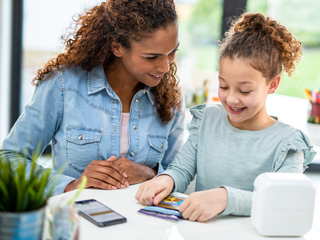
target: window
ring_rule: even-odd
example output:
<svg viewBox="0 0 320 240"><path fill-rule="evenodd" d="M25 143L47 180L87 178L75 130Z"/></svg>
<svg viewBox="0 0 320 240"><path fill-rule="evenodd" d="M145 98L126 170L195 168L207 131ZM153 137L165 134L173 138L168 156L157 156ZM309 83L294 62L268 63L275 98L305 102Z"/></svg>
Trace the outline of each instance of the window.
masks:
<svg viewBox="0 0 320 240"><path fill-rule="evenodd" d="M10 29L11 25L11 17L10 10L11 6L10 1L4 1L0 0L0 53L1 51L0 60L0 143L4 139L9 129L9 94L10 82L8 81L10 78L10 39L11 33Z"/></svg>
<svg viewBox="0 0 320 240"><path fill-rule="evenodd" d="M305 87L312 90L320 88L320 68L318 67L320 56L320 16L318 12L320 8L320 2L316 0L259 0L261 1L248 0L247 9L251 12L262 12L275 19L287 27L302 44L303 48L303 60L297 66L295 74L292 78L288 78L285 74L282 78L281 83L277 91L278 94L302 98L306 98L304 91Z"/></svg>
<svg viewBox="0 0 320 240"><path fill-rule="evenodd" d="M63 50L63 42L60 37L67 32L67 29L73 21L71 20L74 16L104 0L70 0L66 1L62 0L49 1L37 0L29 0L24 2L24 6L23 11L24 15L23 28L23 65L21 85L21 94L20 113L22 112L25 105L30 102L34 89L34 87L31 82L35 75L34 73L46 63L50 59L54 57Z"/></svg>
<svg viewBox="0 0 320 240"><path fill-rule="evenodd" d="M217 81L218 57L218 49L217 42L220 38L221 32L223 8L223 0L217 0L181 1L177 1L177 9L179 17L179 28L180 46L177 55L178 71L186 101L187 107L208 101L208 98L212 98L211 94L216 94L217 90L215 83Z"/></svg>
<svg viewBox="0 0 320 240"><path fill-rule="evenodd" d="M179 17L179 30L180 46L177 55L178 73L188 107L205 102L214 102L217 98L218 47L217 41L221 39L221 31L223 11L224 0L175 0ZM104 0L70 0L66 1L60 0L53 1L33 0L23 1L23 50L20 110L20 114L24 107L31 99L34 89L31 82L35 72L45 63L63 50L63 43L60 38L67 30L72 21L73 16L95 5ZM315 89L320 87L320 70L317 65L320 54L320 17L317 12L320 7L320 3L316 0L247 0L247 10L251 12L260 12L268 15L278 20L292 31L303 44L304 58L298 66L294 77L290 79L284 74L279 88L276 93L305 99L304 88ZM0 0L1 14L5 2ZM0 104L3 104L3 96L0 97ZM0 74L4 74L2 68L0 68ZM0 34L4 31L0 27ZM3 60L0 65L3 67ZM1 94L3 89L1 84Z"/></svg>

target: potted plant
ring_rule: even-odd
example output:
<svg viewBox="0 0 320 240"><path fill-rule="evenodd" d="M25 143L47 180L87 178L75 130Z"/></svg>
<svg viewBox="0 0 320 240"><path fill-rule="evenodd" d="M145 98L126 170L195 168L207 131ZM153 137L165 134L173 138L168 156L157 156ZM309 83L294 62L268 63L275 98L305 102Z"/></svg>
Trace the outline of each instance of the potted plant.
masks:
<svg viewBox="0 0 320 240"><path fill-rule="evenodd" d="M1 151L0 154L0 233L1 239L41 239L45 212L45 208L47 200L52 194L54 184L47 189L46 188L51 181L50 176L51 169L45 169L36 165L36 159L39 153L39 151L32 156L32 164L27 167L26 161L26 157L21 154L16 153L14 154Z"/></svg>

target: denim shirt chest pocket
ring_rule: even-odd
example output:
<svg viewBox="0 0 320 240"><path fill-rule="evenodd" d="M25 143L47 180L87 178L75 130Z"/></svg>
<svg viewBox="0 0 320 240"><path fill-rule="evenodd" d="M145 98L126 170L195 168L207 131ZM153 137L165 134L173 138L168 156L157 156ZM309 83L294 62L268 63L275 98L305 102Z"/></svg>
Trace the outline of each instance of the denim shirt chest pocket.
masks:
<svg viewBox="0 0 320 240"><path fill-rule="evenodd" d="M85 128L77 127L68 127L66 131L66 136L65 134L66 142L66 156L67 160L70 165L81 172L83 172L91 162L91 161L100 159L100 143L102 134L102 130L96 129Z"/></svg>
<svg viewBox="0 0 320 240"><path fill-rule="evenodd" d="M168 146L168 141L166 137L165 136L149 135L148 138L149 147L146 161L146 165L148 165L148 162L156 164L156 162L160 162L163 158L166 150L167 150ZM153 167L155 166L150 166Z"/></svg>

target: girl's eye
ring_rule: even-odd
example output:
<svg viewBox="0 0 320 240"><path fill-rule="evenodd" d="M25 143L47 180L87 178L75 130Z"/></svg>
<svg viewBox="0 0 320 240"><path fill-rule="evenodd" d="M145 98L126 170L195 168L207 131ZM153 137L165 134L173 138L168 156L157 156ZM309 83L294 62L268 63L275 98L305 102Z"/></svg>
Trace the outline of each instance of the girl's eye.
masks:
<svg viewBox="0 0 320 240"><path fill-rule="evenodd" d="M251 92L249 91L241 91L241 90L239 91L243 94L249 94Z"/></svg>
<svg viewBox="0 0 320 240"><path fill-rule="evenodd" d="M227 90L229 88L227 87L220 86L221 89L223 90Z"/></svg>

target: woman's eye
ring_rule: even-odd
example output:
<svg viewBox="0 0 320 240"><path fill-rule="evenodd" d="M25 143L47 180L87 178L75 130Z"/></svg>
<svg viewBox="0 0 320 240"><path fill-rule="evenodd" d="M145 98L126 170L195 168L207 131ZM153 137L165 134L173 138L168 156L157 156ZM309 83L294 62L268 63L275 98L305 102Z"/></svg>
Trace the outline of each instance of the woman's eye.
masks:
<svg viewBox="0 0 320 240"><path fill-rule="evenodd" d="M179 49L176 49L172 51L169 55L175 54L178 50Z"/></svg>
<svg viewBox="0 0 320 240"><path fill-rule="evenodd" d="M159 56L154 56L152 57L148 57L145 59L152 60L153 60L157 58Z"/></svg>

